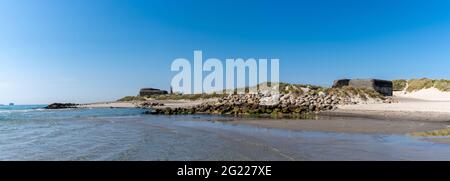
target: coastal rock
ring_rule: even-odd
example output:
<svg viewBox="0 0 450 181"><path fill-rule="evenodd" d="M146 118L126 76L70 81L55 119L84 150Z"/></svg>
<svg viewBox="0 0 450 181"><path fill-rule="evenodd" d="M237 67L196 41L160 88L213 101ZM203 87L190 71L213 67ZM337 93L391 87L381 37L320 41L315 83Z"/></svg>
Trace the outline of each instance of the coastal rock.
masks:
<svg viewBox="0 0 450 181"><path fill-rule="evenodd" d="M62 109L77 108L78 104L70 103L55 103L51 104L45 107L45 109Z"/></svg>
<svg viewBox="0 0 450 181"><path fill-rule="evenodd" d="M160 107L165 105L163 103L155 102L144 102L140 104L136 107L141 108L147 108Z"/></svg>
<svg viewBox="0 0 450 181"><path fill-rule="evenodd" d="M153 114L215 114L238 115L253 115L268 114L273 115L284 114L303 114L314 113L336 109L338 105L360 104L381 103L389 103L394 102L389 98L384 96L372 90L353 88L334 88L326 89L318 87L309 86L305 87L297 87L289 85L290 92L281 93L265 92L254 94L239 94L225 95L217 100L205 103L189 108L160 108L150 112Z"/></svg>
<svg viewBox="0 0 450 181"><path fill-rule="evenodd" d="M267 106L271 106L278 105L280 101L280 95L278 94L277 94L270 96L266 97L262 97L260 100L260 105Z"/></svg>

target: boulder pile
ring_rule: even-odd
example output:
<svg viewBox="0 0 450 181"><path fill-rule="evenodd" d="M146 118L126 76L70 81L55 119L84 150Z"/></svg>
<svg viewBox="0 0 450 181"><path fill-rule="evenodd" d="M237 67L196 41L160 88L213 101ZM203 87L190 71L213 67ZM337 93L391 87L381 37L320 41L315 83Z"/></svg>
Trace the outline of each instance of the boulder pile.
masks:
<svg viewBox="0 0 450 181"><path fill-rule="evenodd" d="M78 104L70 103L54 103L52 104L51 104L45 107L44 109L62 109L77 108L78 106Z"/></svg>
<svg viewBox="0 0 450 181"><path fill-rule="evenodd" d="M154 109L148 112L151 114L197 114L217 114L240 115L280 114L299 114L314 113L336 109L338 105L358 104L377 103L390 103L392 100L373 92L369 91L353 89L336 89L320 90L302 87L295 91L288 91L288 93L279 93L275 94L269 93L247 94L243 94L225 95L217 101L204 103L200 105L188 108L166 108ZM292 88L286 88L286 90L290 90Z"/></svg>
<svg viewBox="0 0 450 181"><path fill-rule="evenodd" d="M153 102L144 102L140 104L136 107L141 108L151 108L164 106L164 105L163 103Z"/></svg>

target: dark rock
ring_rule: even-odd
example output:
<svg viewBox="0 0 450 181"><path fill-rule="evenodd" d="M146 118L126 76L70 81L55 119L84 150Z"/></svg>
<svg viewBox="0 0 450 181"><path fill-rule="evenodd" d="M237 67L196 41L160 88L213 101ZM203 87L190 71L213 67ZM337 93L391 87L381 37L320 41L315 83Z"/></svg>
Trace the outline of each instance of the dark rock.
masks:
<svg viewBox="0 0 450 181"><path fill-rule="evenodd" d="M342 80L338 80L334 81L333 88L340 88L346 86L348 86L356 88L363 88L376 91L381 94L385 96L392 96L393 94L393 85L392 81L375 79L340 79Z"/></svg>
<svg viewBox="0 0 450 181"><path fill-rule="evenodd" d="M164 106L164 105L163 103L151 102L145 102L141 104L137 107L142 108L150 108Z"/></svg>
<svg viewBox="0 0 450 181"><path fill-rule="evenodd" d="M55 103L51 104L45 107L45 109L62 109L77 108L78 104L70 103Z"/></svg>
<svg viewBox="0 0 450 181"><path fill-rule="evenodd" d="M143 97L146 96L161 95L168 94L168 92L167 91L153 88L144 88L140 90L139 95Z"/></svg>
<svg viewBox="0 0 450 181"><path fill-rule="evenodd" d="M333 82L333 86L331 87L336 88L340 88L346 86L348 86L350 81L350 79L339 79L341 80L336 80Z"/></svg>

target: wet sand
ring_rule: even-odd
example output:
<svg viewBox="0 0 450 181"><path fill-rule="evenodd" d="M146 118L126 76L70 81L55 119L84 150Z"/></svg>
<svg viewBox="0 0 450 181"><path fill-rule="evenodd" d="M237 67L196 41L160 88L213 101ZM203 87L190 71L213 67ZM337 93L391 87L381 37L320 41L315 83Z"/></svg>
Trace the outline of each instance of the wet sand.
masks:
<svg viewBox="0 0 450 181"><path fill-rule="evenodd" d="M329 160L450 160L450 146L445 139L414 137L404 134L411 131L421 131L438 128L443 122L396 121L341 117L320 117L316 120L300 120L256 118L242 118L208 115L179 115L175 116L142 114L142 109L125 109L94 108L88 109L47 110L41 109L19 110L3 114L4 120L0 122L0 142L2 143L0 160L131 160L142 161L146 160L199 161L218 161L222 160L233 161L252 161Z"/></svg>
<svg viewBox="0 0 450 181"><path fill-rule="evenodd" d="M406 134L416 132L428 131L446 128L447 124L443 122L426 122L420 121L398 120L389 120L373 119L354 117L337 117L319 116L319 119L306 119L302 120L290 119L239 119L229 122L232 124L242 124L268 128L272 128L292 130L307 131L335 132L354 133L364 133L368 134L372 133L385 134Z"/></svg>
<svg viewBox="0 0 450 181"><path fill-rule="evenodd" d="M400 121L403 120L423 122L450 123L450 113L443 112L439 112L403 111L376 110L362 110L342 109L338 109L333 111L325 111L318 114L324 116L343 117L364 118L371 119L394 120Z"/></svg>
<svg viewBox="0 0 450 181"><path fill-rule="evenodd" d="M294 131L286 129L280 129L264 128L241 124L229 124L233 122L208 121L223 118L208 116L160 116L148 115L111 117L107 115L94 117L90 116L81 116L77 113L75 117L60 119L38 119L30 121L6 121L0 124L1 135L0 140L4 144L0 149L0 160L111 160L154 161L158 160L181 161L218 161L222 160L233 161L279 161L308 160L312 161L333 160L341 161L380 160L448 160L450 153L450 144L436 144L404 135L364 134L354 133L335 133L300 131ZM66 110L76 112L85 110ZM10 129L13 124L15 129Z"/></svg>

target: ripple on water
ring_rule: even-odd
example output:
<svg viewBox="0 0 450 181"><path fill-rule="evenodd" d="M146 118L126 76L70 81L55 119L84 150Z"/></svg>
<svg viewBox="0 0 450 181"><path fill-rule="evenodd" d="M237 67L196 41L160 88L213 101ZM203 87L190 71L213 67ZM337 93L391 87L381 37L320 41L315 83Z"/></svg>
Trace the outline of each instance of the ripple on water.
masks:
<svg viewBox="0 0 450 181"><path fill-rule="evenodd" d="M25 112L1 113L8 120L0 121L0 160L450 160L450 147L446 144L436 144L407 136L401 135L356 134L282 130L243 125L237 125L230 122L220 122L208 121L219 118L214 116L163 116L141 115L142 110L136 109L91 109L87 110L68 110L56 111L38 110Z"/></svg>

